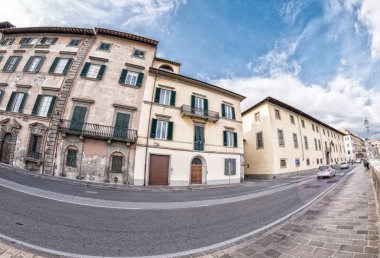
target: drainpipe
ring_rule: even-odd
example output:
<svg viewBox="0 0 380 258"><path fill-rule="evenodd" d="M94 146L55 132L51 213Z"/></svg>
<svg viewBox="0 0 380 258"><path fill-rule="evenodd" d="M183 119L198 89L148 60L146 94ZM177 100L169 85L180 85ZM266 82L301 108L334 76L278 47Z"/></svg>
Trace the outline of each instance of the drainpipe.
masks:
<svg viewBox="0 0 380 258"><path fill-rule="evenodd" d="M130 155L130 144L128 141L127 146L128 150L127 159L126 174L126 177L123 178L125 178L124 180L124 184L126 181L128 185L129 183L129 167L130 161L129 163Z"/></svg>
<svg viewBox="0 0 380 258"><path fill-rule="evenodd" d="M302 161L304 161L304 155L303 140L302 134L301 132L301 128L299 116L297 114L298 126L300 135L300 139L302 154Z"/></svg>

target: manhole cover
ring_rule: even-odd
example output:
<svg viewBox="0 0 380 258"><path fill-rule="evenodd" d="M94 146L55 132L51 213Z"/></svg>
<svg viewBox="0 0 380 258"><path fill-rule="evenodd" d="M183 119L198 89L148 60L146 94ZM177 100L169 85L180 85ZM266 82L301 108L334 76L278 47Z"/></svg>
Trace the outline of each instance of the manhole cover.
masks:
<svg viewBox="0 0 380 258"><path fill-rule="evenodd" d="M325 183L335 183L339 181L340 180L330 180Z"/></svg>

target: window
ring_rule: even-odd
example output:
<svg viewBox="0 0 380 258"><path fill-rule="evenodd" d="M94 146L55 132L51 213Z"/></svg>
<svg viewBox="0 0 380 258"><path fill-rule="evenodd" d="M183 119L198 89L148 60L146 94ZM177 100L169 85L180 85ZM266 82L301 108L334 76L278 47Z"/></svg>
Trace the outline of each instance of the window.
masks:
<svg viewBox="0 0 380 258"><path fill-rule="evenodd" d="M4 92L3 90L0 90L0 103L2 99L3 98Z"/></svg>
<svg viewBox="0 0 380 258"><path fill-rule="evenodd" d="M224 131L224 146L229 147L237 147L237 134L236 132L228 131Z"/></svg>
<svg viewBox="0 0 380 258"><path fill-rule="evenodd" d="M314 138L315 148L315 150L318 150L317 140L318 139Z"/></svg>
<svg viewBox="0 0 380 258"><path fill-rule="evenodd" d="M300 160L301 159L297 158L296 157L295 162L296 167L299 167L300 165Z"/></svg>
<svg viewBox="0 0 380 258"><path fill-rule="evenodd" d="M319 163L319 159L317 157L316 162L318 166Z"/></svg>
<svg viewBox="0 0 380 258"><path fill-rule="evenodd" d="M69 44L68 46L79 46L81 42L81 40L79 39L72 39Z"/></svg>
<svg viewBox="0 0 380 258"><path fill-rule="evenodd" d="M306 160L306 165L309 166L310 164L310 159L308 157Z"/></svg>
<svg viewBox="0 0 380 258"><path fill-rule="evenodd" d="M256 132L256 141L257 149L262 148L264 148L263 139L263 134L262 132L258 132L257 134Z"/></svg>
<svg viewBox="0 0 380 258"><path fill-rule="evenodd" d="M58 39L59 38L52 38L42 37L44 38L40 38L37 43L39 45L54 45Z"/></svg>
<svg viewBox="0 0 380 258"><path fill-rule="evenodd" d="M98 49L99 50L105 51L109 51L111 46L111 44L107 43L101 43Z"/></svg>
<svg viewBox="0 0 380 258"><path fill-rule="evenodd" d="M235 111L234 107L230 106L231 105L222 104L222 117L224 117L230 119L235 119Z"/></svg>
<svg viewBox="0 0 380 258"><path fill-rule="evenodd" d="M318 142L319 150L321 150L321 141L319 139Z"/></svg>
<svg viewBox="0 0 380 258"><path fill-rule="evenodd" d="M112 161L111 170L114 172L122 172L123 162L123 156L117 155L112 155L112 159L111 163Z"/></svg>
<svg viewBox="0 0 380 258"><path fill-rule="evenodd" d="M14 40L14 38L5 38L7 39L3 39L0 44L4 46L9 46L13 44Z"/></svg>
<svg viewBox="0 0 380 258"><path fill-rule="evenodd" d="M22 38L19 43L21 45L23 45L32 44L33 38Z"/></svg>
<svg viewBox="0 0 380 258"><path fill-rule="evenodd" d="M308 150L308 141L307 136L304 136L304 139L305 149Z"/></svg>
<svg viewBox="0 0 380 258"><path fill-rule="evenodd" d="M323 133L325 136L325 129L323 129Z"/></svg>
<svg viewBox="0 0 380 258"><path fill-rule="evenodd" d="M283 146L281 147L285 146L284 139L283 131L282 130L278 130L278 136L279 146Z"/></svg>
<svg viewBox="0 0 380 258"><path fill-rule="evenodd" d="M225 159L225 175L229 175L228 176L232 175L236 175L236 159Z"/></svg>
<svg viewBox="0 0 380 258"><path fill-rule="evenodd" d="M161 70L169 72L173 72L174 71L172 67L168 65L161 65L159 68L159 70Z"/></svg>
<svg viewBox="0 0 380 258"><path fill-rule="evenodd" d="M29 144L28 153L28 157L35 159L40 159L41 155L41 148L42 136L40 135L35 134L31 134Z"/></svg>
<svg viewBox="0 0 380 258"><path fill-rule="evenodd" d="M3 68L3 71L6 71L11 72L16 70L17 66L20 61L22 57L20 56L10 56L6 63L5 64Z"/></svg>
<svg viewBox="0 0 380 258"><path fill-rule="evenodd" d="M316 128L316 132L319 132L319 129L317 125Z"/></svg>
<svg viewBox="0 0 380 258"><path fill-rule="evenodd" d="M292 115L290 115L290 122L293 124L295 124L294 116Z"/></svg>
<svg viewBox="0 0 380 258"><path fill-rule="evenodd" d="M72 58L64 58L56 57L52 65L49 70L49 73L52 74L66 74L67 71L72 62Z"/></svg>
<svg viewBox="0 0 380 258"><path fill-rule="evenodd" d="M26 100L27 94L25 93L16 92L12 92L12 93L6 108L6 111L17 112L22 113L24 105Z"/></svg>
<svg viewBox="0 0 380 258"><path fill-rule="evenodd" d="M155 96L155 100L154 98L155 103L159 103L159 104L175 106L175 101L176 93L175 91L162 88L157 88L156 91Z"/></svg>
<svg viewBox="0 0 380 258"><path fill-rule="evenodd" d="M135 49L133 53L133 55L134 57L143 58L145 57L145 52L137 49Z"/></svg>
<svg viewBox="0 0 380 258"><path fill-rule="evenodd" d="M281 119L280 111L276 109L275 110L275 118L277 119Z"/></svg>
<svg viewBox="0 0 380 258"><path fill-rule="evenodd" d="M323 159L321 158L320 160L320 164L322 164L323 163Z"/></svg>
<svg viewBox="0 0 380 258"><path fill-rule="evenodd" d="M305 128L305 124L304 120L301 120L301 124L303 128Z"/></svg>
<svg viewBox="0 0 380 258"><path fill-rule="evenodd" d="M204 135L204 125L195 125L194 128L194 150L196 150L203 151L204 149L205 138Z"/></svg>
<svg viewBox="0 0 380 258"><path fill-rule="evenodd" d="M173 122L166 121L162 120L153 119L152 121L151 134L151 138L166 140L172 140L173 130Z"/></svg>
<svg viewBox="0 0 380 258"><path fill-rule="evenodd" d="M350 150L348 150L348 154L350 154Z"/></svg>
<svg viewBox="0 0 380 258"><path fill-rule="evenodd" d="M51 115L54 105L56 97L54 96L50 96L38 95L34 106L33 108L32 115L36 115L45 117L49 117Z"/></svg>
<svg viewBox="0 0 380 258"><path fill-rule="evenodd" d="M260 122L260 112L256 112L258 113L255 113L255 122Z"/></svg>
<svg viewBox="0 0 380 258"><path fill-rule="evenodd" d="M315 128L313 123L312 126L312 130L315 131Z"/></svg>
<svg viewBox="0 0 380 258"><path fill-rule="evenodd" d="M299 147L298 142L297 134L295 133L293 133L293 138L294 148L298 148Z"/></svg>
<svg viewBox="0 0 380 258"><path fill-rule="evenodd" d="M282 168L286 168L286 159L280 159L280 167Z"/></svg>
<svg viewBox="0 0 380 258"><path fill-rule="evenodd" d="M67 152L66 162L66 166L73 167L77 167L77 155L78 151L75 149L68 149Z"/></svg>
<svg viewBox="0 0 380 258"><path fill-rule="evenodd" d="M126 69L123 69L119 80L119 83L122 84L140 87L142 86L142 83L144 75L143 73L139 72L130 71Z"/></svg>
<svg viewBox="0 0 380 258"><path fill-rule="evenodd" d="M107 65L92 64L94 63L87 62L84 66L84 67L81 73L81 77L89 78L92 79L101 80L103 76L106 66Z"/></svg>
<svg viewBox="0 0 380 258"><path fill-rule="evenodd" d="M34 56L30 57L27 63L24 68L24 72L38 72L43 63L45 59L45 57L39 56Z"/></svg>

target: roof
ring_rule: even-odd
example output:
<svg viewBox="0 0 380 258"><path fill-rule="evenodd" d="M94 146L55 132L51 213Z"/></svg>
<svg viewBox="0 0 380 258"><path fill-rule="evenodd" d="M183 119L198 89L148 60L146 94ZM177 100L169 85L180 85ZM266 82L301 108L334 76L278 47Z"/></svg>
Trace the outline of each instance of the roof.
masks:
<svg viewBox="0 0 380 258"><path fill-rule="evenodd" d="M342 135L344 135L344 133L332 127L305 113L300 110L293 107L285 103L273 98L269 96L268 97L257 103L251 107L241 113L244 115L249 112L255 109L259 106L265 103L269 103L268 102L288 110L300 115L315 122L328 128Z"/></svg>
<svg viewBox="0 0 380 258"><path fill-rule="evenodd" d="M10 28L15 27L14 25L7 21L3 21L5 22L0 22L0 29L6 28Z"/></svg>
<svg viewBox="0 0 380 258"><path fill-rule="evenodd" d="M216 91L240 100L241 101L245 99L246 97L236 93L214 85L198 80L189 77L166 71L150 67L149 72L153 74L154 75L158 75L178 80L184 82L198 85L198 86L206 88L210 90Z"/></svg>
<svg viewBox="0 0 380 258"><path fill-rule="evenodd" d="M96 34L112 36L126 39L138 42L147 44L155 47L158 45L158 41L156 40L140 36L124 32L107 29L101 28L95 28Z"/></svg>
<svg viewBox="0 0 380 258"><path fill-rule="evenodd" d="M158 61L164 62L175 65L179 66L182 64L174 61L173 61L157 57L155 57L155 60Z"/></svg>
<svg viewBox="0 0 380 258"><path fill-rule="evenodd" d="M13 34L35 33L50 33L65 34L69 34L90 35L95 35L94 30L92 29L83 28L65 27L27 27L19 28L16 27L12 28L0 29L0 32L6 35Z"/></svg>

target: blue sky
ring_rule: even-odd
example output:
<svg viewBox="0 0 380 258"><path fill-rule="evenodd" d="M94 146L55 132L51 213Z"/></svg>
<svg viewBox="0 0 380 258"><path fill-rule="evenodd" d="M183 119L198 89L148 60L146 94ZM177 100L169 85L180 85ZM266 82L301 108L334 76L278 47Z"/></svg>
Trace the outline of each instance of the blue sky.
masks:
<svg viewBox="0 0 380 258"><path fill-rule="evenodd" d="M320 120L337 128L346 128L362 136L366 136L363 120L366 116L370 122L372 137L380 137L380 1L376 0L244 0L121 0L117 1L105 0L82 1L68 0L64 1L46 0L15 0L0 9L1 20L8 20L18 26L41 26L45 25L91 27L105 27L130 32L159 40L158 56L182 63L181 73L199 79L239 92L248 97L242 104L242 110L268 96L275 97L306 112Z"/></svg>

